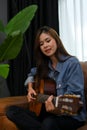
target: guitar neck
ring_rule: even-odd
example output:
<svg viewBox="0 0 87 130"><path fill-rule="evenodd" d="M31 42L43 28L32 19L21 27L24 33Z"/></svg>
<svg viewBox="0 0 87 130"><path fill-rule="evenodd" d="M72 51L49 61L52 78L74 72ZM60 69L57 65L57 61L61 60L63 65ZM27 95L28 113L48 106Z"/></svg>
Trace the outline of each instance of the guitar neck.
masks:
<svg viewBox="0 0 87 130"><path fill-rule="evenodd" d="M38 94L37 99L37 101L41 103L46 103L44 102L48 99L49 95L43 94L39 93L41 94ZM56 97L54 97L52 101L55 106L56 101Z"/></svg>
<svg viewBox="0 0 87 130"><path fill-rule="evenodd" d="M58 97L59 96L55 97L55 95L52 101L55 107L55 109L56 110L52 111L52 113L57 114L62 114L75 115L80 111L83 105L83 102L81 100L79 95L66 95L62 96ZM39 93L36 97L37 102L42 103L46 103L44 102L48 99L50 95L43 94Z"/></svg>
<svg viewBox="0 0 87 130"><path fill-rule="evenodd" d="M83 104L81 100L79 95L66 95L59 97L58 96L56 97L55 95L52 101L55 107L58 107L59 103L61 105L65 105L69 106L78 105L78 107L81 107ZM50 95L43 94L39 93L37 96L37 101L41 103L45 103L45 102L49 97Z"/></svg>

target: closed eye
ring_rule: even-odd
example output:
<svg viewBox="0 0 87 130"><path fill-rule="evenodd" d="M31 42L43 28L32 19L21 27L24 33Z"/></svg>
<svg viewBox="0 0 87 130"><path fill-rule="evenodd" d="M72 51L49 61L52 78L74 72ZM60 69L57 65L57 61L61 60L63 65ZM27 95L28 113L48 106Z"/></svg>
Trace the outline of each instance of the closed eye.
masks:
<svg viewBox="0 0 87 130"><path fill-rule="evenodd" d="M52 39L46 38L45 41L49 43L51 40Z"/></svg>
<svg viewBox="0 0 87 130"><path fill-rule="evenodd" d="M47 40L48 44L51 40Z"/></svg>
<svg viewBox="0 0 87 130"><path fill-rule="evenodd" d="M41 46L45 43L42 42L40 42L40 46Z"/></svg>

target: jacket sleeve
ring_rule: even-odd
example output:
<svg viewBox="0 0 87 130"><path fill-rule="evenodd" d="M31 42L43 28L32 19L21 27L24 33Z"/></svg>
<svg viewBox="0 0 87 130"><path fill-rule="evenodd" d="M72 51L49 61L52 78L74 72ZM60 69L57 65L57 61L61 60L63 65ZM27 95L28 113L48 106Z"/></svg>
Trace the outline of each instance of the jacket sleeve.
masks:
<svg viewBox="0 0 87 130"><path fill-rule="evenodd" d="M74 62L76 63L71 63L68 68L68 78L67 85L66 83L67 89L66 94L71 94L69 93L73 94L77 94L83 96L84 90L84 79L82 70L81 66L79 62Z"/></svg>
<svg viewBox="0 0 87 130"><path fill-rule="evenodd" d="M29 74L28 75L27 79L26 79L24 84L26 87L29 82L34 82L34 77L36 74L36 67L35 67L31 69Z"/></svg>

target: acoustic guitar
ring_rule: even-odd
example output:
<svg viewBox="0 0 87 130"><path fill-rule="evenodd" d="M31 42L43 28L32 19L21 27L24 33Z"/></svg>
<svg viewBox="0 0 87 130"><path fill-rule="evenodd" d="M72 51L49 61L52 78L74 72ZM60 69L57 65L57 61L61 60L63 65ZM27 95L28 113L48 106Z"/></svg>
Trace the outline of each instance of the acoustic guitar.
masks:
<svg viewBox="0 0 87 130"><path fill-rule="evenodd" d="M48 79L42 80L41 79L40 85L38 89L34 86L34 90L35 88L37 92L36 100L32 102L29 103L29 109L34 112L35 112L38 117L41 111L42 105L42 103L44 103L50 95L54 95L53 101L52 101L55 107L55 110L51 111L51 113L58 115L75 115L79 113L83 105L83 101L82 103L80 95L70 95L72 94L67 95L59 96L61 97L56 96L56 84L54 80L49 78Z"/></svg>

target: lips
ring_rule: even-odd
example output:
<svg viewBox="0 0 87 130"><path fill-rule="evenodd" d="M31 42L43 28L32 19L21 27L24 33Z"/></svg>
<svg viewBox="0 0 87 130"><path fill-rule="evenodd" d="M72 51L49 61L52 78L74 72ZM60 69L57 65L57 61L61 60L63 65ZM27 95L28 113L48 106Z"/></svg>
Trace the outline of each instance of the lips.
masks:
<svg viewBox="0 0 87 130"><path fill-rule="evenodd" d="M51 49L47 49L46 48L45 53L50 53Z"/></svg>

